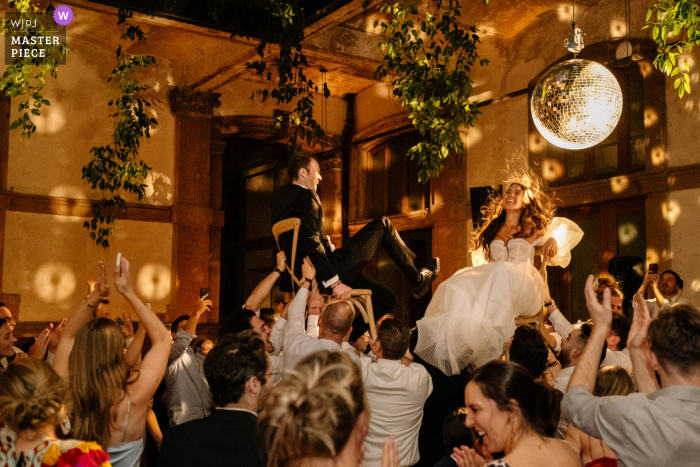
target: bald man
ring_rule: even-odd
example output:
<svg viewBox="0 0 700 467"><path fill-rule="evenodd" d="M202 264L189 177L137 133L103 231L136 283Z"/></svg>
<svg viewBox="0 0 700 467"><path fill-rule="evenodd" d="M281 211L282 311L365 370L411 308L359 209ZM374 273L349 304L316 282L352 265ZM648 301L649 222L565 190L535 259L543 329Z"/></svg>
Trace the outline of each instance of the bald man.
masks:
<svg viewBox="0 0 700 467"><path fill-rule="evenodd" d="M323 350L338 351L346 351L360 366L360 360L352 347L347 342L351 333L354 316L353 308L345 301L340 301L330 304L323 312L318 322L319 332L318 339L307 335L304 326L304 318L311 277L302 286L289 306L288 321L285 331L283 349L285 357L284 368L291 369L304 357L312 353Z"/></svg>

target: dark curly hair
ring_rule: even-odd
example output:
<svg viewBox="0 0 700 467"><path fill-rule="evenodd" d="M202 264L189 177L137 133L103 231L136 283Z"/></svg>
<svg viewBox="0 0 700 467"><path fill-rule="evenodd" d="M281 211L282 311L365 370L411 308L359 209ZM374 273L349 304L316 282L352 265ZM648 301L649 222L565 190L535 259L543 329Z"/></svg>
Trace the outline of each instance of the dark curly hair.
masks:
<svg viewBox="0 0 700 467"><path fill-rule="evenodd" d="M516 329L510 349L510 361L517 363L523 366L531 375L535 379L541 376L547 368L548 353L546 340L539 330L533 328L528 326L521 326Z"/></svg>
<svg viewBox="0 0 700 467"><path fill-rule="evenodd" d="M230 403L237 403L244 394L246 382L255 376L263 386L267 380L265 376L268 366L268 359L263 340L253 331L249 330L236 334L226 335L219 339L216 346L211 350L204 363L204 373L210 388L214 404L220 408Z"/></svg>
<svg viewBox="0 0 700 467"><path fill-rule="evenodd" d="M535 231L543 229L550 223L554 216L556 211L552 196L542 191L539 177L532 170L528 170L523 174L514 173L503 183L506 189L515 184L523 188L523 210L513 238L530 237ZM487 261L491 261L490 245L497 235L499 230L505 223L506 213L503 207L504 196L493 193L489 198L487 205L481 209L482 219L479 227L474 231L471 252L483 247L484 257Z"/></svg>

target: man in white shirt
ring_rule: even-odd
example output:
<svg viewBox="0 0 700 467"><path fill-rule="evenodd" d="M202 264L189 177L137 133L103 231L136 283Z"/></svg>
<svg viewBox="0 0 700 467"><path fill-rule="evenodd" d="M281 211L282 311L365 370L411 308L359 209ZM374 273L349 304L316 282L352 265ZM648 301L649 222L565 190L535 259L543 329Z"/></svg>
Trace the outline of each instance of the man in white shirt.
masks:
<svg viewBox="0 0 700 467"><path fill-rule="evenodd" d="M363 371L366 395L371 410L370 427L364 444L365 448L364 467L379 467L382 462L382 448L388 436L393 436L399 448L399 464L403 466L411 466L419 461L418 439L425 402L432 391L432 380L426 369L421 365L413 363L407 366L402 363L401 359L408 349L410 341L410 329L402 322L395 319L385 319L378 330L377 340L372 344L372 349L378 360L366 366Z"/></svg>
<svg viewBox="0 0 700 467"><path fill-rule="evenodd" d="M353 308L345 301L334 302L326 307L318 321L318 338L307 335L304 325L304 316L310 285L315 276L315 269L306 257L302 266L303 279L299 290L289 306L288 319L285 331L283 347L284 351L284 369L291 369L305 356L320 350L346 351L359 366L361 361L352 347L346 344L352 330L352 322L354 318Z"/></svg>
<svg viewBox="0 0 700 467"><path fill-rule="evenodd" d="M608 366L619 366L625 369L632 378L633 372L633 368L629 353L626 347L626 343L630 328L630 322L623 316L614 314L611 328L608 331L606 339L607 350L605 360L602 362L601 367Z"/></svg>
<svg viewBox="0 0 700 467"><path fill-rule="evenodd" d="M683 287L683 282L679 275L673 270L665 270L660 276L649 272L645 276L643 282L637 293L643 296L646 290L651 289L651 298L646 301L652 319L656 319L661 309L668 309L675 304L691 304L685 299L681 298Z"/></svg>
<svg viewBox="0 0 700 467"><path fill-rule="evenodd" d="M562 370L560 371L558 376L553 382L552 387L565 393L569 381L576 365L582 354L591 333L591 327L588 323L584 323L578 328L574 327L567 337L563 338L561 344L561 349L559 353L558 358L562 366Z"/></svg>

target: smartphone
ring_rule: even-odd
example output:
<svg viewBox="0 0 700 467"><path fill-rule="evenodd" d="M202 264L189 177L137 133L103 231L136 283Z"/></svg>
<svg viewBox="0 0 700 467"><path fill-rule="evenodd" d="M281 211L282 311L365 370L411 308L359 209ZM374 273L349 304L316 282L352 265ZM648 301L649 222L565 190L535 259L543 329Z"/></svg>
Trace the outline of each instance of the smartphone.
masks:
<svg viewBox="0 0 700 467"><path fill-rule="evenodd" d="M116 322L119 326L123 326L125 322L124 321L122 318L118 317L117 319L116 317Z"/></svg>
<svg viewBox="0 0 700 467"><path fill-rule="evenodd" d="M208 288L200 288L199 297L201 298L205 296L209 295L210 291L210 289Z"/></svg>
<svg viewBox="0 0 700 467"><path fill-rule="evenodd" d="M121 263L120 265L121 259L121 253L118 253L116 263L116 270L118 274L121 274Z"/></svg>
<svg viewBox="0 0 700 467"><path fill-rule="evenodd" d="M658 265L657 263L653 263L649 265L649 270L647 271L651 274L658 274Z"/></svg>

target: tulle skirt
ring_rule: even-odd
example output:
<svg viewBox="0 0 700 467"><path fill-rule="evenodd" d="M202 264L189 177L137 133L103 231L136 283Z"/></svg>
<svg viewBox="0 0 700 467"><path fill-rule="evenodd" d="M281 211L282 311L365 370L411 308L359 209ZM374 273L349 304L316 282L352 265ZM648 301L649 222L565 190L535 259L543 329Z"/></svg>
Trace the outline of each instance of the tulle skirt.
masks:
<svg viewBox="0 0 700 467"><path fill-rule="evenodd" d="M426 311L425 317L417 322L418 340L415 353L427 362L443 371L447 375L457 374L469 364L478 367L500 357L503 352L503 345L515 334L515 317L536 315L542 307L545 299L544 284L538 271L530 263L514 263L503 261L494 261L476 267L464 268L439 285Z"/></svg>

